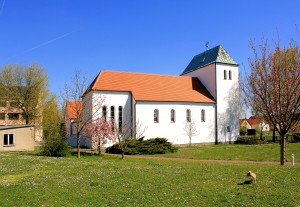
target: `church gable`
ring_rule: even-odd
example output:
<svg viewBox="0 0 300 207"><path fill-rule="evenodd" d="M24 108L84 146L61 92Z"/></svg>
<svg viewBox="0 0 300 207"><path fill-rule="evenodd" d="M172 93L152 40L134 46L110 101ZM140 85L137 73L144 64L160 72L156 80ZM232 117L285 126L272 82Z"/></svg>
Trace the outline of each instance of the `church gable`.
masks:
<svg viewBox="0 0 300 207"><path fill-rule="evenodd" d="M195 56L194 57L185 69L181 75L191 72L204 67L212 63L223 63L233 65L238 65L225 50L221 45L219 45L204 52Z"/></svg>

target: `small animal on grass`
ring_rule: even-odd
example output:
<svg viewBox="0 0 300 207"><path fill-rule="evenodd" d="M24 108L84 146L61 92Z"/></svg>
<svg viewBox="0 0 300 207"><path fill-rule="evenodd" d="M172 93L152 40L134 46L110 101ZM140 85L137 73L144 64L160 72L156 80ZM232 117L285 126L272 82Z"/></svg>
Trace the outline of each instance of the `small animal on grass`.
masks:
<svg viewBox="0 0 300 207"><path fill-rule="evenodd" d="M246 177L250 177L251 178L250 182L252 183L256 183L256 174L250 171L246 174Z"/></svg>
<svg viewBox="0 0 300 207"><path fill-rule="evenodd" d="M250 177L252 179L248 180L243 181L245 182L239 183L237 184L240 185L249 184L256 183L256 176L253 172L249 171L246 175L246 177Z"/></svg>

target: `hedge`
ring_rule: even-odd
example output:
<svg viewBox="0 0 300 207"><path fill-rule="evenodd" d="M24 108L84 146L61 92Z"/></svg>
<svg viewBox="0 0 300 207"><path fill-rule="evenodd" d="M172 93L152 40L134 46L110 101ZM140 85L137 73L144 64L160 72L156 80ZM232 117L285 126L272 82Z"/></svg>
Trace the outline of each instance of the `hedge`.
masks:
<svg viewBox="0 0 300 207"><path fill-rule="evenodd" d="M151 138L153 139L143 140L127 140L127 147L125 150L125 155L134 155L153 154L159 154L172 153L177 152L178 148L174 146L169 142L168 142L166 138ZM119 147L119 143L116 143L110 147L106 148L106 153L118 154L122 154L122 153Z"/></svg>

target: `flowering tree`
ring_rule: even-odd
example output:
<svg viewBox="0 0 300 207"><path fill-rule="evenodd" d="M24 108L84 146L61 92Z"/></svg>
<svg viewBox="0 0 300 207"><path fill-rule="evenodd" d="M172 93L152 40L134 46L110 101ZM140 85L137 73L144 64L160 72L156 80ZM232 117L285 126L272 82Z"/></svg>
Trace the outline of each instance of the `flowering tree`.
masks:
<svg viewBox="0 0 300 207"><path fill-rule="evenodd" d="M101 148L102 144L106 144L109 141L115 141L115 133L113 129L114 125L115 124L111 121L107 121L105 117L103 115L102 117L97 119L97 120L87 123L85 127L83 132L85 137L92 140L92 146L93 146L97 145L97 148L99 156L101 155Z"/></svg>
<svg viewBox="0 0 300 207"><path fill-rule="evenodd" d="M249 42L254 53L254 58L249 60L251 72L250 74L246 74L246 79L243 86L243 91L246 102L251 106L253 110L260 114L262 118L274 127L281 137L280 163L284 166L285 159L286 139L285 135L296 122L299 117L300 103L300 54L299 45L292 41L290 42L289 46L285 48L281 48L279 42L275 43L274 50L271 50L266 40L263 40L258 52L253 42Z"/></svg>

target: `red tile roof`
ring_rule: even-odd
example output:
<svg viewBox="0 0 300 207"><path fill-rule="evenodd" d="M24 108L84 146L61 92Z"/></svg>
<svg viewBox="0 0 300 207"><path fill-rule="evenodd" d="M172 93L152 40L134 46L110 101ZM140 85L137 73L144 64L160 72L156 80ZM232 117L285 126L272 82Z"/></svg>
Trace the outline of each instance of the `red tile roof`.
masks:
<svg viewBox="0 0 300 207"><path fill-rule="evenodd" d="M146 101L187 102L196 102L215 103L214 99L204 86L198 79L193 77L150 74L128 72L110 71L105 70L100 72L96 78L90 86L86 93L91 90L112 91L126 91L131 92L135 100L140 101Z"/></svg>
<svg viewBox="0 0 300 207"><path fill-rule="evenodd" d="M66 108L67 114L69 119L77 119L78 117L79 114L80 116L82 109L82 102L80 101L67 101L66 104Z"/></svg>
<svg viewBox="0 0 300 207"><path fill-rule="evenodd" d="M261 124L260 123L260 119L256 118L250 118L246 120L248 121L248 122L253 128L253 126Z"/></svg>

